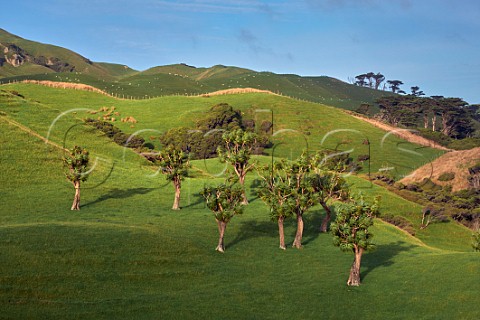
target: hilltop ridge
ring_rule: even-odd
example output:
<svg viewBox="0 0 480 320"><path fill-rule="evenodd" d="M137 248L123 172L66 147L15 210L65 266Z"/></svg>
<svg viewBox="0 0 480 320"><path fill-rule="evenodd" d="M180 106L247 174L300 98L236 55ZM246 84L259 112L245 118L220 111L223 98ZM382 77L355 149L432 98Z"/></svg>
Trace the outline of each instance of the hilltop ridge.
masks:
<svg viewBox="0 0 480 320"><path fill-rule="evenodd" d="M234 66L216 65L209 67L196 67L183 63L152 67L143 71L134 70L126 65L107 62L95 62L73 51L57 46L24 39L0 28L0 84L25 80L40 80L81 83L95 87L114 96L138 98L153 97L168 95L198 95L233 88L254 88L260 90L266 90L298 99L321 103L345 109L353 110L363 103L371 103L380 97L391 93L353 85L328 76L301 76L293 74L277 74L266 71L256 71Z"/></svg>

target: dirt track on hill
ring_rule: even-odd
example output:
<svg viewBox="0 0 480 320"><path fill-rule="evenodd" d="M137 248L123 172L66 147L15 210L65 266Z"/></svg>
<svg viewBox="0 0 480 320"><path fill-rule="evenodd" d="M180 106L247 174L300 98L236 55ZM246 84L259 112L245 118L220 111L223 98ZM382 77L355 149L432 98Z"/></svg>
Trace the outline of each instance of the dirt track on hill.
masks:
<svg viewBox="0 0 480 320"><path fill-rule="evenodd" d="M369 123L383 130L391 132L395 135L403 139L413 143L432 148L447 151L452 151L452 149L447 148L438 144L438 143L415 134L411 130L398 128L392 126L379 121L373 119L351 114L354 117L361 120Z"/></svg>

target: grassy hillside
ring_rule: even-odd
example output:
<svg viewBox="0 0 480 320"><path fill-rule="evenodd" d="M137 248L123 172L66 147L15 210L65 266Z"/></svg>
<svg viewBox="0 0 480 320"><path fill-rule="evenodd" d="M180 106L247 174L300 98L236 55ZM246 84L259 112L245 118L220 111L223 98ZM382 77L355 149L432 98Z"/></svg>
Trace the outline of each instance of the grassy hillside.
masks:
<svg viewBox="0 0 480 320"><path fill-rule="evenodd" d="M278 145L275 149L275 156L296 157L304 148L312 151L326 149L336 150L339 152L350 151L354 160L360 155L370 154L370 172L388 169L395 175L399 177L408 173L439 156L443 152L409 143L353 117L338 109L319 104L300 101L274 95L255 93L250 94L204 97L193 97L173 96L137 101L116 99L89 92L49 88L35 85L18 84L0 87L6 92L10 90L19 92L26 99L17 99L19 104L34 104L36 108L48 108L50 115L45 111L39 111L37 117L26 109L28 108L6 109L5 112L14 119L26 125L31 125L41 132L47 132L49 123L61 112L76 108L98 109L105 106L110 107L114 106L119 114L115 125L127 133L133 133L139 130L156 130L144 135L145 139L175 127L185 126L193 128L196 119L203 116L206 110L217 103L229 103L235 108L241 110L246 118L254 119L259 126L263 120L272 120L272 112L275 133L271 140ZM135 124L118 122L119 118L132 116L139 122ZM93 117L87 111L79 111L76 118ZM41 125L37 118L41 116L46 122ZM368 163L364 163L364 172L368 173ZM367 138L370 144L365 144Z"/></svg>
<svg viewBox="0 0 480 320"><path fill-rule="evenodd" d="M11 45L15 45L16 49L10 48L8 53L2 52L2 54L11 55L13 51L18 51L17 53L23 57L26 61L19 67L13 67L7 63L0 67L0 77L4 77L29 74L48 73L52 73L52 68L45 65L58 63L59 65L63 65L67 64L69 69L73 68L76 72L80 72L99 77L108 77L109 73L107 69L70 50L53 45L41 43L25 39L9 33L0 28L0 47L5 47L7 48Z"/></svg>
<svg viewBox="0 0 480 320"><path fill-rule="evenodd" d="M134 72L131 68L121 73L121 65L114 68L99 64L108 70L109 75L100 77L94 75L82 73L58 73L24 74L0 79L0 83L6 83L25 80L26 79L60 81L83 83L94 86L111 94L125 98L142 99L148 97L156 97L170 95L197 95L230 88L251 88L267 90L283 95L303 100L321 103L349 110L354 110L362 103L372 103L380 97L392 93L351 85L336 79L324 76L320 77L302 77L295 75L281 75L268 72L259 72L233 67L216 66L209 68L198 68L181 65L176 65L157 67L141 72Z"/></svg>
<svg viewBox="0 0 480 320"><path fill-rule="evenodd" d="M112 63L100 62L96 62L96 64L102 67L108 71L110 75L117 77L128 76L132 74L139 72L125 65L118 64Z"/></svg>
<svg viewBox="0 0 480 320"><path fill-rule="evenodd" d="M249 189L250 204L243 215L234 218L227 228L225 255L214 252L218 232L213 217L197 194L203 186L218 181L208 174L219 168L216 159L194 162L193 175L184 181L182 192L183 209L179 212L170 211L174 188L158 176L152 176L156 169L131 152L116 145L96 131L81 124L82 110L71 111L58 119L59 114L73 108L94 108L115 105L122 115L132 115L140 120L133 128L124 123L122 129L132 131L149 128L163 129L190 123L211 105L220 101L226 101L248 113L251 108L273 108L278 128L302 129L301 125L312 125L307 140L313 145L332 128L351 128L364 131L373 141L383 133L332 108L269 95L245 95L203 98L172 97L140 101L118 100L88 92L68 91L31 85L0 86L0 167L0 304L3 318L152 319L189 318L333 319L346 318L377 319L395 318L452 319L478 319L480 314L477 303L480 286L480 256L469 248L470 231L454 223L433 225L412 237L392 226L376 221L374 231L377 250L364 256L362 267L363 286L349 289L345 286L352 257L333 246L331 235L316 232L324 213L319 206L307 214L303 250L279 251L276 226L268 217L268 210ZM34 136L34 132L61 146L77 143L87 146L98 165L91 177L83 186L81 212L69 211L74 189L63 177L61 161L62 150ZM417 224L420 218L420 207L358 177L350 177L349 182L368 197L382 195L382 212L401 214ZM286 222L286 240L292 242L295 232L294 220ZM285 138L282 153L294 155L303 145L288 146ZM400 141L387 140L383 148L395 148ZM12 94L13 89L26 98Z"/></svg>
<svg viewBox="0 0 480 320"><path fill-rule="evenodd" d="M109 63L96 63L70 50L52 45L40 43L22 38L0 29L0 49L9 51L0 55L0 84L24 80L42 80L76 82L91 85L114 95L124 98L142 99L146 97L156 97L168 95L196 95L231 88L244 88L249 87L271 91L298 99L321 103L346 109L353 110L363 103L372 103L378 98L392 93L355 86L327 76L315 77L303 77L294 75L252 71L248 69L218 65L208 68L198 68L184 64L179 64L154 67L140 73L126 66ZM22 63L14 67L7 58L12 58L15 53L21 56Z"/></svg>

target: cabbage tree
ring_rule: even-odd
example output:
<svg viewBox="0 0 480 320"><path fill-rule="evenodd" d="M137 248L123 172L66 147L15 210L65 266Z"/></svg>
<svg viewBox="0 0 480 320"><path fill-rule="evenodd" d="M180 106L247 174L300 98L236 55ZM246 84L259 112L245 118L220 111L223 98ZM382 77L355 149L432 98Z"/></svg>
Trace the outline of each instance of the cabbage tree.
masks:
<svg viewBox="0 0 480 320"><path fill-rule="evenodd" d="M62 159L65 166L65 174L67 179L73 184L75 191L74 199L70 210L80 210L80 189L81 183L87 180L89 172L88 169L89 157L89 153L87 149L78 146L74 146Z"/></svg>

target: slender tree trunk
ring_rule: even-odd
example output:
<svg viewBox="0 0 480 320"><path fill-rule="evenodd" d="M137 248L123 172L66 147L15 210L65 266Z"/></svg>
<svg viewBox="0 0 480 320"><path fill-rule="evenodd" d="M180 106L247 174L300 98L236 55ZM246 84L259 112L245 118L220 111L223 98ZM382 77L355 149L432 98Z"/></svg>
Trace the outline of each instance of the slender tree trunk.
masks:
<svg viewBox="0 0 480 320"><path fill-rule="evenodd" d="M449 119L446 115L442 114L442 127L441 132L445 135L450 136L453 130L453 127L449 122L451 123L450 118Z"/></svg>
<svg viewBox="0 0 480 320"><path fill-rule="evenodd" d="M428 113L425 112L423 116L424 126L424 127L426 130L429 126L429 117Z"/></svg>
<svg viewBox="0 0 480 320"><path fill-rule="evenodd" d="M321 204L324 209L326 213L326 214L323 220L322 221L320 229L320 232L326 233L328 229L328 223L330 222L331 218L331 210L329 206L325 203L322 202Z"/></svg>
<svg viewBox="0 0 480 320"><path fill-rule="evenodd" d="M300 249L302 246L301 241L302 243L303 229L304 227L303 218L301 214L297 214L297 229L296 234L292 247L294 247L298 249Z"/></svg>
<svg viewBox="0 0 480 320"><path fill-rule="evenodd" d="M278 219L279 240L280 244L280 249L285 250L286 250L284 232L284 216L279 216Z"/></svg>
<svg viewBox="0 0 480 320"><path fill-rule="evenodd" d="M350 274L347 283L348 286L359 286L360 284L360 274L361 260L363 252L364 249L357 246L355 246L355 257L352 265L350 270Z"/></svg>
<svg viewBox="0 0 480 320"><path fill-rule="evenodd" d="M219 233L219 239L218 244L216 248L216 251L218 251L222 253L224 253L225 249L224 244L224 235L227 223L224 221L216 220L217 222Z"/></svg>
<svg viewBox="0 0 480 320"><path fill-rule="evenodd" d="M247 205L249 203L248 200L246 193L245 186L244 187L245 179L245 175L241 174L239 176L239 182L242 187L243 195L243 199L242 204Z"/></svg>
<svg viewBox="0 0 480 320"><path fill-rule="evenodd" d="M432 117L432 131L436 131L436 126L437 116L435 112Z"/></svg>
<svg viewBox="0 0 480 320"><path fill-rule="evenodd" d="M75 181L73 182L75 190L75 194L71 209L72 210L80 210L80 181Z"/></svg>
<svg viewBox="0 0 480 320"><path fill-rule="evenodd" d="M174 210L180 210L180 204L181 186L181 181L179 180L174 180L175 193L174 202L172 208Z"/></svg>

